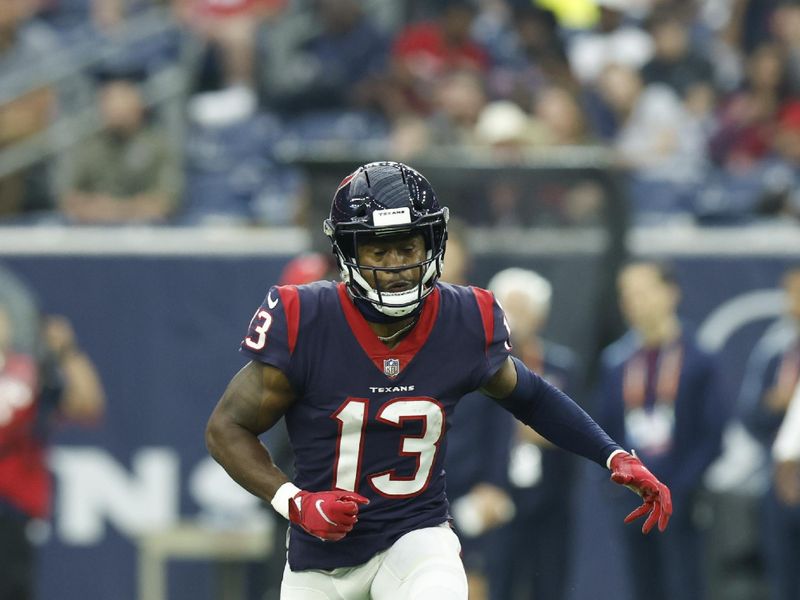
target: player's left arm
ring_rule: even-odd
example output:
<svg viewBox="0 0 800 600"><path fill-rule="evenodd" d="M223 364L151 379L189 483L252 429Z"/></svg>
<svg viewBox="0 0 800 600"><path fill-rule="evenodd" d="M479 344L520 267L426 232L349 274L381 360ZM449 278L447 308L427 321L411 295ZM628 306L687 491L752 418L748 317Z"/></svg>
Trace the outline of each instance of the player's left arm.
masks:
<svg viewBox="0 0 800 600"><path fill-rule="evenodd" d="M626 452L579 406L571 398L526 367L520 360L514 357L508 357L480 390L557 446L590 459L612 470L611 479L616 483L624 485L642 497L644 503L625 518L626 523L649 513L641 531L648 533L657 522L660 531L664 531L672 512L672 503L669 489L646 468L636 456Z"/></svg>

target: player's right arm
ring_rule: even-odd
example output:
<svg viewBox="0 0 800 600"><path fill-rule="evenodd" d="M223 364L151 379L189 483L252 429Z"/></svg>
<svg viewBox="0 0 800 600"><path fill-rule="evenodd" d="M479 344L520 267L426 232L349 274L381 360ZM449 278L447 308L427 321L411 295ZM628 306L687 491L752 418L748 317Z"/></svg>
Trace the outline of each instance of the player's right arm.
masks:
<svg viewBox="0 0 800 600"><path fill-rule="evenodd" d="M209 452L236 482L253 494L271 503L277 512L309 533L323 540L334 541L341 539L351 530L357 521L358 505L368 503L367 499L357 494L333 490L318 492L299 490L273 462L269 453L258 437L274 425L286 412L294 401L294 392L285 374L274 366L252 361L234 376L210 417L206 430L206 442Z"/></svg>
<svg viewBox="0 0 800 600"><path fill-rule="evenodd" d="M278 368L252 360L233 377L211 415L207 425L205 437L208 450L212 456L236 482L253 494L267 501L271 501L277 491L289 478L274 464L268 451L257 437L272 427L286 412L294 400L294 393L286 376Z"/></svg>
<svg viewBox="0 0 800 600"><path fill-rule="evenodd" d="M312 491L302 490L292 483L274 463L258 436L273 426L290 408L296 399L292 384L287 374L291 372L293 356L299 333L301 304L297 288L293 286L271 287L264 301L251 320L248 333L241 344L241 352L252 361L234 376L210 417L206 431L206 442L210 453L237 483L258 497L270 502L277 512L312 535L324 540L336 541L343 538L355 525L360 504L366 504L369 500L357 494L339 490Z"/></svg>

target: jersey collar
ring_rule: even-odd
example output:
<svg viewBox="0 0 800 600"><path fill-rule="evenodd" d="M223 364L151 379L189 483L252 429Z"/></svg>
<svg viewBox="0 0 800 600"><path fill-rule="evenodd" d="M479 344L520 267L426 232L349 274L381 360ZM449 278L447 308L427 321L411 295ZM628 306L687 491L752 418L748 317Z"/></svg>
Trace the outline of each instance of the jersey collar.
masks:
<svg viewBox="0 0 800 600"><path fill-rule="evenodd" d="M343 312L349 326L359 344L376 367L390 379L394 379L403 371L426 342L432 330L439 312L440 297L438 286L434 289L432 293L423 300L423 304L418 321L406 337L402 339L397 346L391 349L380 341L356 306L348 293L344 283L338 283L337 288ZM398 360L397 374L391 375L392 369L388 361Z"/></svg>

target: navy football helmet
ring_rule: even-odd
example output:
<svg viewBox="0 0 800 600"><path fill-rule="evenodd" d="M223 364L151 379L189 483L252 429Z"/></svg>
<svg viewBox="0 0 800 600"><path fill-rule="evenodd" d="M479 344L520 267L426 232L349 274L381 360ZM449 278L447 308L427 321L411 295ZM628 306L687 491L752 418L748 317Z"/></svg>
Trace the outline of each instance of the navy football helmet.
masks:
<svg viewBox="0 0 800 600"><path fill-rule="evenodd" d="M363 299L384 315L393 318L405 317L417 310L422 300L431 293L441 274L447 235L448 208L440 206L433 189L425 177L415 170L401 163L386 161L369 163L360 167L341 182L334 195L329 218L324 221L324 231L331 241L343 281L356 299ZM419 232L424 236L426 248L426 258L418 263L391 268L367 267L358 262L358 244L374 236L411 234ZM363 271L403 271L418 268L420 276L416 287L400 292L383 291L377 282L377 289L368 284L363 275Z"/></svg>

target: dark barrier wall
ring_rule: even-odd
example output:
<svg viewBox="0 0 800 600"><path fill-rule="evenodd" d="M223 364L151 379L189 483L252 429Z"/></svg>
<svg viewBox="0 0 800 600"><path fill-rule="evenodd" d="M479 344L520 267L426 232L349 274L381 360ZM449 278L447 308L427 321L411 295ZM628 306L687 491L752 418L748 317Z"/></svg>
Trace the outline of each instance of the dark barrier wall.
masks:
<svg viewBox="0 0 800 600"><path fill-rule="evenodd" d="M35 289L44 311L63 314L72 320L82 344L97 364L108 394L108 412L102 424L93 431L66 425L54 435L54 468L57 483L56 508L51 535L42 548L40 598L127 600L137 598L135 534L150 527L165 527L177 519L194 517L202 510L191 484L207 461L202 432L209 413L229 378L243 363L236 350L249 318L289 257L284 256L181 258L91 256L67 257L37 256L2 258ZM684 314L699 325L732 298L757 289L773 289L791 257L763 255L758 257L683 256L675 259L685 290ZM476 259L474 280L484 284L495 270L513 263L536 268L552 278L556 289L551 338L578 346L595 331L597 319L605 318L594 309L585 289L597 267L587 255L529 258L482 254ZM599 502L596 509L580 504L572 599L625 598L620 571L615 543L605 520L608 511L602 502L604 474L595 467L586 481L586 503ZM764 317L738 315L723 340L726 373L733 398L746 356L767 323ZM203 563L173 563L169 569L170 598L201 600L213 598L214 569Z"/></svg>

